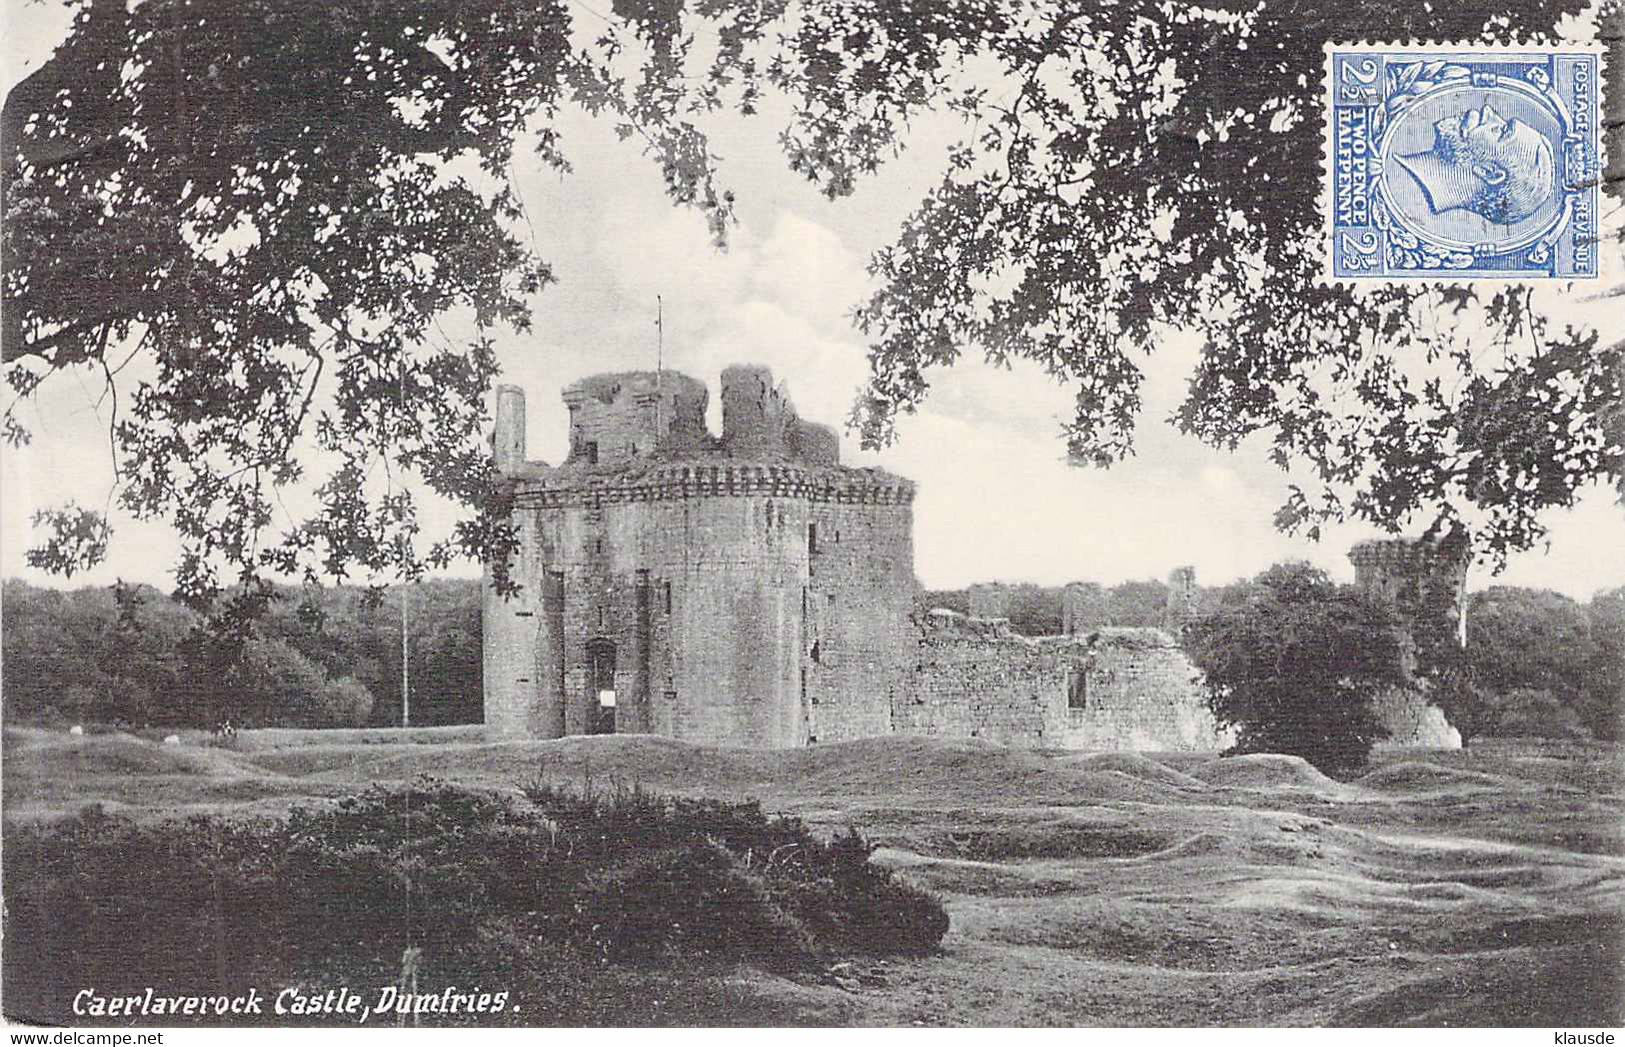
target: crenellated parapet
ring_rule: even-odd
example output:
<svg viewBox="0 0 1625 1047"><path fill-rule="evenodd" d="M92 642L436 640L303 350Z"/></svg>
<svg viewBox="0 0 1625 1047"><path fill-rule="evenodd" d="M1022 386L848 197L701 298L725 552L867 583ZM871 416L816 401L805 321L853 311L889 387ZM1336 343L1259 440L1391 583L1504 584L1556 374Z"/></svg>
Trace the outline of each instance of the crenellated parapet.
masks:
<svg viewBox="0 0 1625 1047"><path fill-rule="evenodd" d="M724 460L671 463L640 470L599 473L572 473L560 471L516 483L515 507L561 508L637 502L652 502L694 498L756 497L793 498L818 503L861 505L911 505L917 492L913 482L877 469L820 469L780 463L750 463Z"/></svg>

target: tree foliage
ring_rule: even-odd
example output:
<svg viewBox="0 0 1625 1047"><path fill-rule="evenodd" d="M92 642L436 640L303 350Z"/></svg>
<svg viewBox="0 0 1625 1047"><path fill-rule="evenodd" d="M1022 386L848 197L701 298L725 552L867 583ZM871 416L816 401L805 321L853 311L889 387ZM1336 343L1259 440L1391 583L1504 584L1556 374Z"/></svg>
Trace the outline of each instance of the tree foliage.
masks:
<svg viewBox="0 0 1625 1047"><path fill-rule="evenodd" d="M1320 570L1302 563L1277 565L1256 577L1246 602L1230 601L1186 627L1185 645L1194 662L1204 673L1209 704L1222 726L1237 728L1236 752L1281 752L1302 757L1327 773L1344 773L1364 766L1373 745L1386 735L1371 706L1377 693L1406 684L1398 623L1389 606L1350 587L1337 586Z"/></svg>
<svg viewBox="0 0 1625 1047"><path fill-rule="evenodd" d="M483 398L496 367L488 338L461 347L437 342L435 319L456 311L520 328L551 271L515 231L527 220L506 178L522 138L542 164L567 169L550 117L577 104L647 145L674 201L703 209L720 240L733 209L701 124L718 109L753 115L770 92L790 103L781 139L790 168L840 198L906 146L910 127L930 113L956 114L965 130L941 177L871 264L876 290L853 314L870 343L871 381L853 416L868 445L884 444L928 393L931 372L977 350L994 362L1034 361L1076 393L1064 436L1073 460L1107 465L1132 453L1145 358L1183 331L1203 342L1177 425L1219 448L1261 435L1279 466L1298 470L1276 523L1315 535L1327 520L1470 525L1478 549L1496 559L1539 538L1542 515L1600 476L1625 482L1625 348L1541 312L1528 288L1319 287L1322 45L1372 37L1495 42L1540 39L1583 0L1472 0L1383 11L1335 0L1171 6L1162 1L814 0L616 1L594 39L563 0L244 1L216 7L179 0L86 0L57 55L10 94L5 105L4 357L10 386L25 396L51 373L88 368L104 380L117 412L111 433L126 511L171 520L182 537L181 591L202 599L218 590L218 571L403 574L467 551L502 565L511 546L482 438ZM411 494L367 481L378 458L419 471L432 489L485 514L465 520L451 540L419 553ZM61 514L37 562L64 570L99 557L106 534L78 514ZM319 512L273 527L276 489L304 481L315 460ZM116 379L133 356L151 375L122 391ZM8 412L11 441L28 435Z"/></svg>
<svg viewBox="0 0 1625 1047"><path fill-rule="evenodd" d="M1601 739L1616 740L1625 735L1625 586L1596 594L1587 606L1593 645L1585 673L1587 710L1583 717L1595 736Z"/></svg>
<svg viewBox="0 0 1625 1047"><path fill-rule="evenodd" d="M1616 738L1625 708L1625 645L1618 642L1625 629L1621 592L1603 593L1584 605L1553 591L1497 586L1473 595L1469 604L1466 648L1449 647L1423 659L1424 670L1437 680L1439 701L1467 744L1474 736L1528 736Z"/></svg>
<svg viewBox="0 0 1625 1047"><path fill-rule="evenodd" d="M309 592L286 588L268 589L262 604L237 615L203 616L147 586L124 585L59 592L8 580L3 595L4 716L11 722L73 722L208 728L227 718L240 726L328 727L399 724L401 713L400 625L393 591L388 607L377 607L365 589L337 586ZM471 580L426 582L409 588L412 722L417 725L476 723L482 720L479 584ZM243 593L233 592L224 608L242 601Z"/></svg>

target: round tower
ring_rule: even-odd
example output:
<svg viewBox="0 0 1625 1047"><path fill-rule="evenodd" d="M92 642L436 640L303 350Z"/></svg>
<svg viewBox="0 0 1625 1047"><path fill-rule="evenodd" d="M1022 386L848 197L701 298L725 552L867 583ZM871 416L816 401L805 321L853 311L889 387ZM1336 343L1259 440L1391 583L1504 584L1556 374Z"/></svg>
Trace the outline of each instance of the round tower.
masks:
<svg viewBox="0 0 1625 1047"><path fill-rule="evenodd" d="M510 477L519 550L512 569L521 594L509 600L488 592L485 624L485 718L497 734L543 737L590 733L654 733L718 746L783 747L887 733L896 677L905 661L907 617L912 597L912 483L879 469L840 467L834 430L796 419L787 392L765 368L741 367L723 373L724 436L714 437L705 427L706 386L675 372L592 375L563 391L570 413L570 460L555 469L538 462ZM524 410L499 398L499 423Z"/></svg>
<svg viewBox="0 0 1625 1047"><path fill-rule="evenodd" d="M1348 553L1356 569L1356 584L1367 592L1392 602L1401 620L1401 655L1404 672L1415 682L1377 696L1373 709L1389 735L1377 748L1460 748L1461 735L1447 720L1442 710L1429 699L1429 682L1416 679L1418 646L1452 642L1465 645L1466 613L1466 574L1471 558L1464 532L1457 531L1443 539L1382 539L1359 542Z"/></svg>

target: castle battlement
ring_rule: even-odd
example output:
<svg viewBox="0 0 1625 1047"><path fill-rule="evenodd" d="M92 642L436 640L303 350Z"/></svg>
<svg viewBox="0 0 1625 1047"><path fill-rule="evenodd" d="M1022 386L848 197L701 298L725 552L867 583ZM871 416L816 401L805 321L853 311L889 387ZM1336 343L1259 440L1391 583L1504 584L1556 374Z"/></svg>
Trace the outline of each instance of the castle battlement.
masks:
<svg viewBox="0 0 1625 1047"><path fill-rule="evenodd" d="M815 468L785 464L695 460L627 470L596 472L559 470L517 481L515 505L543 507L586 506L693 498L761 496L841 504L909 505L917 492L912 482L877 469Z"/></svg>

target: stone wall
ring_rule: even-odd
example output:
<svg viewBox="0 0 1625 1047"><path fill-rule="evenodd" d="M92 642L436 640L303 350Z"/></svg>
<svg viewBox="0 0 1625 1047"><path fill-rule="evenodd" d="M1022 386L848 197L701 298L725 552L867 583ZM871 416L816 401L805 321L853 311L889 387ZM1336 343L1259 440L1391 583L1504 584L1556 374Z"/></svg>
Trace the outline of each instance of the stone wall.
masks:
<svg viewBox="0 0 1625 1047"><path fill-rule="evenodd" d="M1430 701L1420 689L1393 689L1379 695L1372 704L1379 721L1387 728L1389 735L1374 746L1379 750L1413 748L1458 749L1462 743L1459 731L1449 724L1442 710Z"/></svg>
<svg viewBox="0 0 1625 1047"><path fill-rule="evenodd" d="M1199 591L1196 581L1196 574L1194 566L1184 565L1176 568L1169 573L1167 581L1168 590L1165 623L1171 628L1177 629L1188 622L1197 614Z"/></svg>
<svg viewBox="0 0 1625 1047"><path fill-rule="evenodd" d="M828 742L890 733L893 700L899 690L910 641L908 618L914 594L911 512L908 506L831 501L811 503L808 519L808 598L804 644L809 682L809 741Z"/></svg>
<svg viewBox="0 0 1625 1047"><path fill-rule="evenodd" d="M1006 584L998 582L972 584L966 589L969 614L973 617L983 619L1008 618L1011 599L1010 589Z"/></svg>
<svg viewBox="0 0 1625 1047"><path fill-rule="evenodd" d="M1063 591L1063 635L1074 635L1091 632L1110 624L1110 612L1109 597L1105 589L1098 583L1073 582L1066 585Z"/></svg>
<svg viewBox="0 0 1625 1047"><path fill-rule="evenodd" d="M911 678L893 706L893 725L899 732L954 737L975 737L1018 747L1093 750L1215 750L1233 741L1220 733L1206 705L1195 669L1169 634L1157 629L1105 629L1073 636L1031 638L1015 634L1002 621L970 618L937 609L917 623L917 651Z"/></svg>

